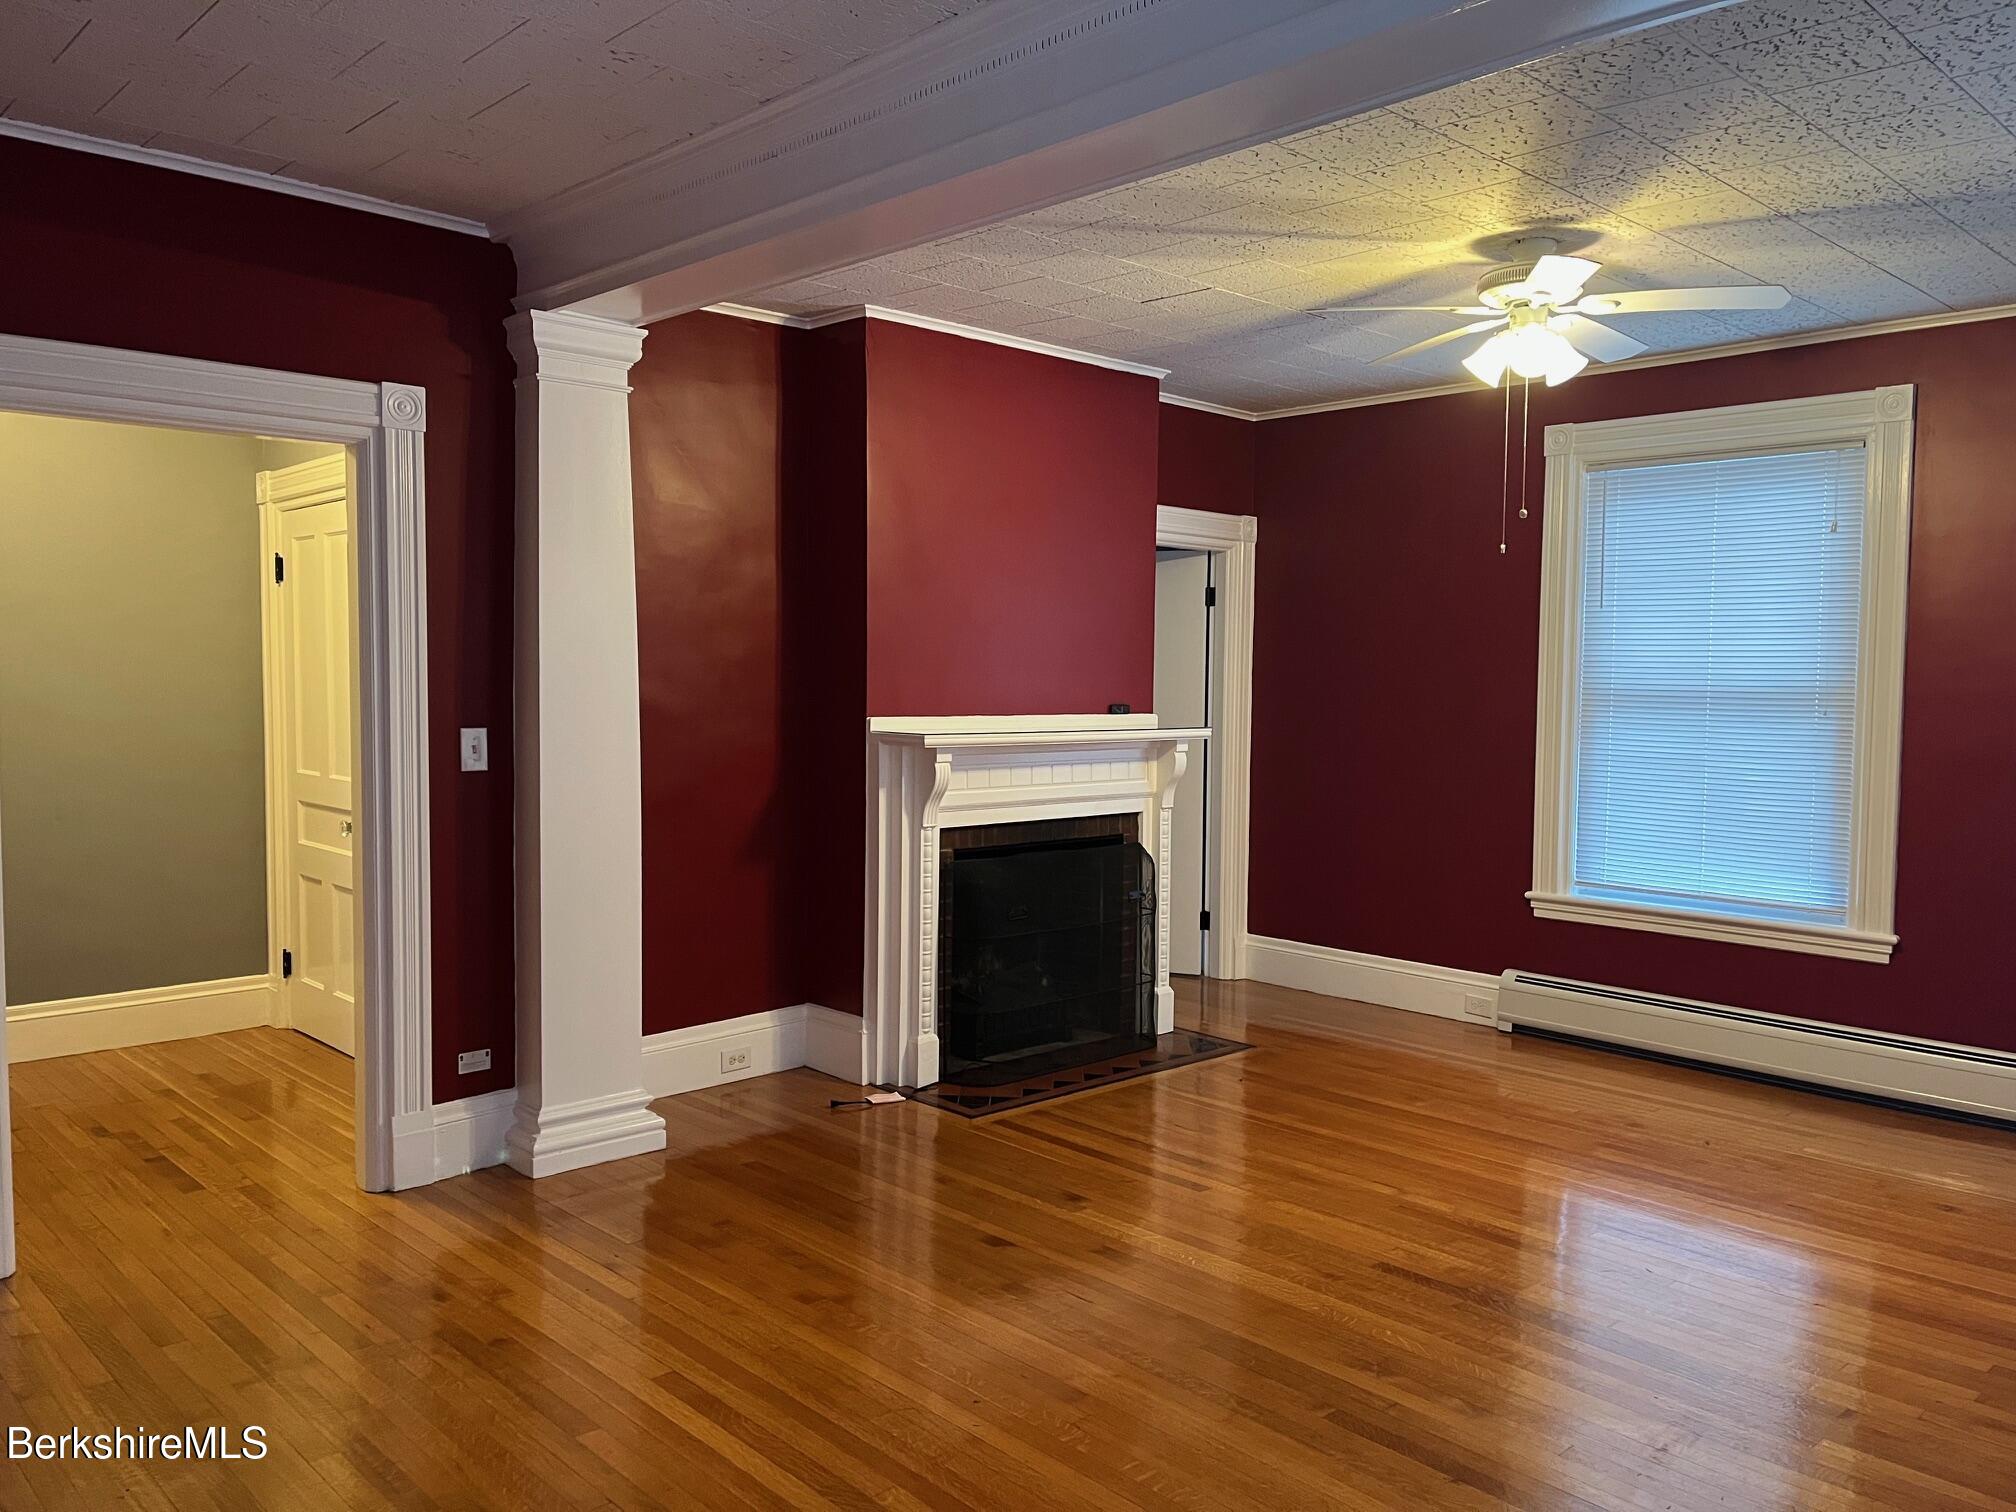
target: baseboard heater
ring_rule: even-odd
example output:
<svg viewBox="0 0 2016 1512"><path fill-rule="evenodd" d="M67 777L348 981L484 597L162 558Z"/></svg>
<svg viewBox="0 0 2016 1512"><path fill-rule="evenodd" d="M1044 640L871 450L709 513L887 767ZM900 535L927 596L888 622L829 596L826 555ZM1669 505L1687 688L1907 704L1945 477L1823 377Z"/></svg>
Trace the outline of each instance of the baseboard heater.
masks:
<svg viewBox="0 0 2016 1512"><path fill-rule="evenodd" d="M1705 1003L1514 970L1502 974L1497 1007L1498 1027L1551 1033L1885 1099L1900 1100L2016 1123L2016 1054Z"/></svg>

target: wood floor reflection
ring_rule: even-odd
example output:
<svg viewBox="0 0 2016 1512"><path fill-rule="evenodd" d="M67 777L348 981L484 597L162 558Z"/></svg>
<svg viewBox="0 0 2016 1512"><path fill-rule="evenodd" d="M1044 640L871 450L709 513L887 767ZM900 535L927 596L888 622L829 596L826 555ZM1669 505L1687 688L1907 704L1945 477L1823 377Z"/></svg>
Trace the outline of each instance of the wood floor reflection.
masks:
<svg viewBox="0 0 2016 1512"><path fill-rule="evenodd" d="M1250 984L1186 985L1185 1022L1256 1044L1254 1051L976 1123L913 1103L829 1113L834 1082L800 1071L663 1102L669 1151L534 1183L494 1170L394 1198L350 1187L347 1062L299 1037L267 1030L14 1067L22 1273L0 1289L0 1419L41 1431L261 1423L272 1451L255 1464L0 1464L0 1508L628 1508L1976 1508L2016 1505L2016 1136Z"/></svg>

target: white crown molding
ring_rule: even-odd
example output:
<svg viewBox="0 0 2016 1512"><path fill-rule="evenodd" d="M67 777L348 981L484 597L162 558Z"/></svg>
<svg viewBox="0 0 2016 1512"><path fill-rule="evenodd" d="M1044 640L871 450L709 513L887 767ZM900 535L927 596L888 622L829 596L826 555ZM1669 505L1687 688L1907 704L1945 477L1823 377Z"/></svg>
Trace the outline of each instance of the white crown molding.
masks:
<svg viewBox="0 0 2016 1512"><path fill-rule="evenodd" d="M1025 0L983 9L940 25L708 132L507 217L497 228L517 255L524 308L575 307L643 323L947 235L1477 76L1550 52L1705 8L1704 0L1537 0L1523 5L1452 5L1443 0L1242 0Z"/></svg>
<svg viewBox="0 0 2016 1512"><path fill-rule="evenodd" d="M175 152L141 146L19 120L0 120L0 135L261 189L487 239L492 235L487 224L462 217L234 165L219 163Z"/></svg>
<svg viewBox="0 0 2016 1512"><path fill-rule="evenodd" d="M1257 413L1218 403L1171 393L1165 390L1160 397L1162 402L1178 407L1239 420L1254 421L1265 417Z"/></svg>
<svg viewBox="0 0 2016 1512"><path fill-rule="evenodd" d="M817 329L851 320L867 318L924 329L989 344L1159 380L1165 378L1170 370L942 319L874 305L852 306L813 315L797 315L738 304L707 305L708 312L803 330Z"/></svg>

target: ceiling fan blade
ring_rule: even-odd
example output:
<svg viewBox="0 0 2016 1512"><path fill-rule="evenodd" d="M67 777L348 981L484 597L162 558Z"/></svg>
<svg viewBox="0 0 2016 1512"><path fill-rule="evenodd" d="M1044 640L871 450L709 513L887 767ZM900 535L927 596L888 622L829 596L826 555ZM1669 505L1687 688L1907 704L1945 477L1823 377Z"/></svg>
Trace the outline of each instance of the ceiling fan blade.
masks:
<svg viewBox="0 0 2016 1512"><path fill-rule="evenodd" d="M1498 313L1490 307L1482 305L1450 306L1382 306L1352 305L1337 307L1322 307L1314 309L1310 313L1327 314L1346 314L1388 312L1413 312L1474 315L1493 315Z"/></svg>
<svg viewBox="0 0 2016 1512"><path fill-rule="evenodd" d="M1602 266L1599 262L1584 258L1550 254L1538 259L1524 282L1536 288L1558 293L1566 293L1580 289Z"/></svg>
<svg viewBox="0 0 2016 1512"><path fill-rule="evenodd" d="M1724 286L1720 287L1661 289L1585 295L1574 308L1592 314L1622 314L1692 310L1743 309L1778 309L1787 304L1791 297L1788 290L1778 286Z"/></svg>
<svg viewBox="0 0 2016 1512"><path fill-rule="evenodd" d="M1380 362L1390 362L1402 359L1462 338L1507 324L1507 319L1502 315L1494 318L1475 322L1421 341L1377 359Z"/></svg>
<svg viewBox="0 0 2016 1512"><path fill-rule="evenodd" d="M1613 362L1624 360L1647 350L1646 344L1581 315L1569 314L1554 317L1547 323L1581 352L1600 361Z"/></svg>

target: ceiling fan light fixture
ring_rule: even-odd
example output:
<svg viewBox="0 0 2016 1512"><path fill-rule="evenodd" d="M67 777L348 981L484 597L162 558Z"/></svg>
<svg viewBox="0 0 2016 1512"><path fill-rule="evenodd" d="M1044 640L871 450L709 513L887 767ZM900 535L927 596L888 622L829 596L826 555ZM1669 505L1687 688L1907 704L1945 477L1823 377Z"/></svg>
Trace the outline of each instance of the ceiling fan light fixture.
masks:
<svg viewBox="0 0 2016 1512"><path fill-rule="evenodd" d="M1500 332L1486 340L1478 349L1462 360L1462 365L1487 386L1496 388L1502 381L1510 360L1506 347L1510 340L1510 332Z"/></svg>

